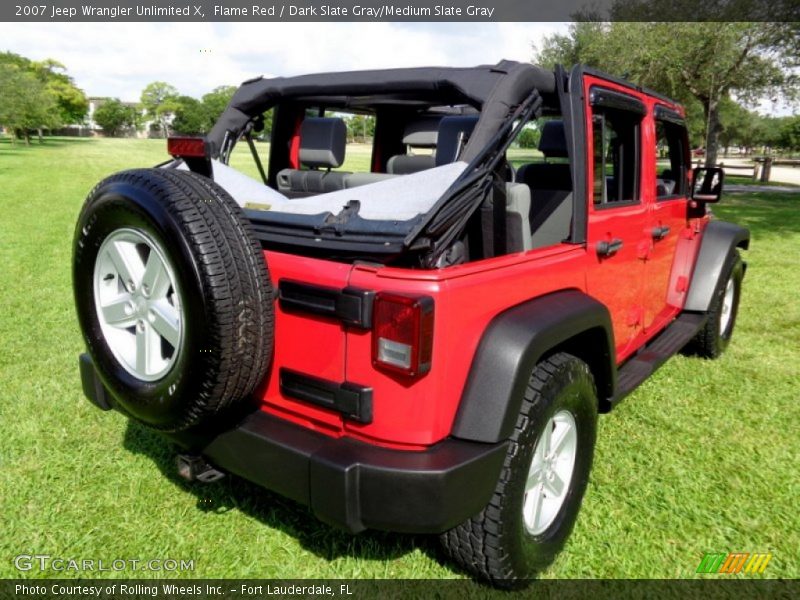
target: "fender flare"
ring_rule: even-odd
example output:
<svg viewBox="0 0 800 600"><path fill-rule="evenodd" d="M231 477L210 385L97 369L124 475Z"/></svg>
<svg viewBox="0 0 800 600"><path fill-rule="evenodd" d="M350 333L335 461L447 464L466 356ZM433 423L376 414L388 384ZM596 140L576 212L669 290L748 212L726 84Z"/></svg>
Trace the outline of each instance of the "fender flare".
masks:
<svg viewBox="0 0 800 600"><path fill-rule="evenodd" d="M615 387L616 371L612 325L608 310L603 304L578 290L564 290L525 302L501 313L492 319L482 337L475 353L451 434L453 437L480 442L495 443L509 438L513 431L527 384L536 364L553 349L574 339L592 343L590 349L581 344L582 353L589 351L593 360L590 366L598 382L598 394L601 399L612 397ZM592 338L581 338L582 334Z"/></svg>
<svg viewBox="0 0 800 600"><path fill-rule="evenodd" d="M745 249L749 249L750 233L748 229L735 224L723 221L710 221L704 230L700 248L696 259L691 281L684 306L684 310L692 312L708 312L714 293L719 283L723 268L731 252L737 247Z"/></svg>

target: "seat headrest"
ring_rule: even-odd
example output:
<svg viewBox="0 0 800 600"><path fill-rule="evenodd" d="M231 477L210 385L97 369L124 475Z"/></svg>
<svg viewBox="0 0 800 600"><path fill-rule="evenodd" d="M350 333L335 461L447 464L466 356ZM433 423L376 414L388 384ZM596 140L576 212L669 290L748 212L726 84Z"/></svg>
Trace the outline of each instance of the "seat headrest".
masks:
<svg viewBox="0 0 800 600"><path fill-rule="evenodd" d="M437 144L438 130L441 117L421 117L406 124L404 131L403 143L410 146L417 147L434 148Z"/></svg>
<svg viewBox="0 0 800 600"><path fill-rule="evenodd" d="M456 161L468 138L474 129L479 117L476 115L468 116L447 116L442 118L439 124L436 154L436 166L451 163Z"/></svg>
<svg viewBox="0 0 800 600"><path fill-rule="evenodd" d="M552 120L544 123L539 143L538 148L547 158L551 157L568 158L566 139L563 121L559 120Z"/></svg>
<svg viewBox="0 0 800 600"><path fill-rule="evenodd" d="M387 173L398 175L402 175L414 173L431 168L435 167L435 157L432 155L397 155L390 158L387 164Z"/></svg>
<svg viewBox="0 0 800 600"><path fill-rule="evenodd" d="M346 126L342 118L306 117L302 123L300 133L299 161L304 165L313 168L321 167L334 168L341 166L344 160L346 141Z"/></svg>

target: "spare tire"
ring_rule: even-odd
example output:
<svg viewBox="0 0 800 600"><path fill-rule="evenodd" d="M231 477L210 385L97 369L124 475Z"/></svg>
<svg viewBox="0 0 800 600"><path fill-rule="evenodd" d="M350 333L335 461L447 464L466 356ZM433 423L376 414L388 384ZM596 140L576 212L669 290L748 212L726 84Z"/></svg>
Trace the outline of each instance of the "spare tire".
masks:
<svg viewBox="0 0 800 600"><path fill-rule="evenodd" d="M264 377L272 355L274 334L273 292L264 255L238 205L223 189L210 180L193 172L171 169L143 169L120 172L102 181L89 195L80 214L74 239L73 280L76 309L84 339L97 373L113 399L115 407L148 426L165 431L181 431L209 421L247 399Z"/></svg>

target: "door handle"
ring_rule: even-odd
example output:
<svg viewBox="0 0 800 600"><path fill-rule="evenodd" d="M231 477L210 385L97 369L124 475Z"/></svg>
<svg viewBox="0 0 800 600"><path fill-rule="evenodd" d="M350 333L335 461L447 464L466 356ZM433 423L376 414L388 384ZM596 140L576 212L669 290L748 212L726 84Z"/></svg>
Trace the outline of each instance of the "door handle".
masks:
<svg viewBox="0 0 800 600"><path fill-rule="evenodd" d="M670 230L669 226L656 226L651 231L652 238L657 241L659 241L663 239L669 234Z"/></svg>
<svg viewBox="0 0 800 600"><path fill-rule="evenodd" d="M596 243L596 251L599 256L604 257L610 257L617 253L623 246L623 241L618 238L614 238L608 241L601 241Z"/></svg>

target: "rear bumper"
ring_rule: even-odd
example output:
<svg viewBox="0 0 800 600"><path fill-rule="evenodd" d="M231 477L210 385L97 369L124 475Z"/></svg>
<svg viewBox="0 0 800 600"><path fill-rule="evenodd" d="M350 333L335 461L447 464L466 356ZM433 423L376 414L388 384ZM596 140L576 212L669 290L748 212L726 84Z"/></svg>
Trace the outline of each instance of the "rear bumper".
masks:
<svg viewBox="0 0 800 600"><path fill-rule="evenodd" d="M357 533L367 528L410 533L440 533L453 527L479 512L490 500L501 470L508 443L488 444L446 439L420 452L392 450L345 438L332 438L257 410L235 426L214 437L199 453L217 468L237 475L310 507L316 516L323 521ZM98 390L93 368L81 356L81 373L87 398L102 409L109 405L102 389Z"/></svg>

